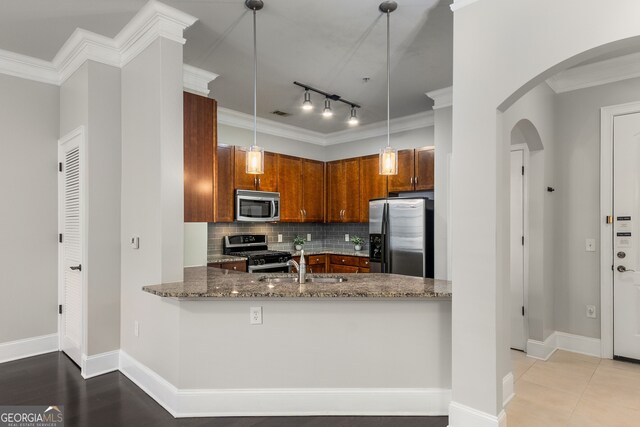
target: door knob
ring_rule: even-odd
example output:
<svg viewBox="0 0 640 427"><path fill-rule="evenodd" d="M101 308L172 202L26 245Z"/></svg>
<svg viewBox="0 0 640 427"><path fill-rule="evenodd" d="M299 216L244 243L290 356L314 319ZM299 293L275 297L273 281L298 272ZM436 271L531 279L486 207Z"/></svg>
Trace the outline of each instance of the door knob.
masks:
<svg viewBox="0 0 640 427"><path fill-rule="evenodd" d="M70 269L73 270L81 271L82 270L81 265L76 265L78 266L70 266Z"/></svg>
<svg viewBox="0 0 640 427"><path fill-rule="evenodd" d="M634 272L634 270L628 269L624 266L623 265L619 265L617 268L617 271L622 273L627 272Z"/></svg>

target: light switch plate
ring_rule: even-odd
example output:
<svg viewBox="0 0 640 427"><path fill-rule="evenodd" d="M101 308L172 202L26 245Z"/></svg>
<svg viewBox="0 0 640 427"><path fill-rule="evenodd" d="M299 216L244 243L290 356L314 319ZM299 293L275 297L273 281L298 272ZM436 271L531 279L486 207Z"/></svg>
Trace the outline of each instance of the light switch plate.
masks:
<svg viewBox="0 0 640 427"><path fill-rule="evenodd" d="M131 237L130 241L130 245L132 249L139 249L139 237Z"/></svg>
<svg viewBox="0 0 640 427"><path fill-rule="evenodd" d="M344 237L345 235L344 239L345 237L345 242L349 242L350 241L350 237L349 234L345 234Z"/></svg>
<svg viewBox="0 0 640 427"><path fill-rule="evenodd" d="M309 233L308 232L306 240L309 241L311 241L311 234Z"/></svg>
<svg viewBox="0 0 640 427"><path fill-rule="evenodd" d="M282 234L278 234L277 237L277 242L281 243L282 241L283 243L283 236Z"/></svg>
<svg viewBox="0 0 640 427"><path fill-rule="evenodd" d="M586 241L585 247L585 251L590 252L595 252L596 250L596 239L591 238L587 238Z"/></svg>

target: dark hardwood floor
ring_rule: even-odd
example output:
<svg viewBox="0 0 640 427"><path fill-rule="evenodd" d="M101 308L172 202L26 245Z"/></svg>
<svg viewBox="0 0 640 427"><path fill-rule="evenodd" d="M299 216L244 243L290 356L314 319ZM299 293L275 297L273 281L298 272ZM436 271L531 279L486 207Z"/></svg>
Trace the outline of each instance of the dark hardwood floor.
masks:
<svg viewBox="0 0 640 427"><path fill-rule="evenodd" d="M318 416L308 417L261 417L191 418L175 419L159 405L120 372L114 372L86 380L82 379L78 367L62 353L55 352L16 361L0 364L0 405L64 405L65 419L65 426L110 427L131 426L156 427L173 426L252 427L321 427L325 426L346 427L386 427L420 426L425 427L445 427L448 423L447 417L347 417L343 416L327 417Z"/></svg>

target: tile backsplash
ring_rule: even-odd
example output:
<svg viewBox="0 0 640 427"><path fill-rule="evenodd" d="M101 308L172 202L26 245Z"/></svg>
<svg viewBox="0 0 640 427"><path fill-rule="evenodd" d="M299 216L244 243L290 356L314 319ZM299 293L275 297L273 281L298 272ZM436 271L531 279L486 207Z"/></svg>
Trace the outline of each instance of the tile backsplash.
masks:
<svg viewBox="0 0 640 427"><path fill-rule="evenodd" d="M344 241L344 235L358 236L364 239L363 249L368 250L368 223L323 224L319 223L282 223L270 224L233 222L235 223L208 223L208 254L219 254L223 252L223 237L227 235L246 234L267 234L269 243L269 249L276 250L294 250L293 239L298 234L306 240L307 234L311 234L311 241L305 242L304 248L310 250L333 249L353 249L353 243ZM277 238L279 233L283 235L283 242L278 243Z"/></svg>

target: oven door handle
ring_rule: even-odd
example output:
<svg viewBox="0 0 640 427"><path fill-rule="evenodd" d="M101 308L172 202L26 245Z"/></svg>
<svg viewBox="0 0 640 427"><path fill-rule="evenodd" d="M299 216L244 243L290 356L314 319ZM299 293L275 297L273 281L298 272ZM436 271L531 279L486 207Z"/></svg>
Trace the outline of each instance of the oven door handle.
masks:
<svg viewBox="0 0 640 427"><path fill-rule="evenodd" d="M276 268L278 268L289 267L288 263L270 263L272 264L252 265L248 267L248 272Z"/></svg>

